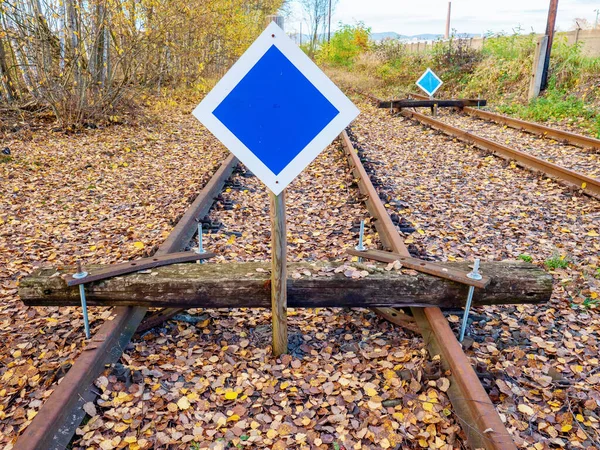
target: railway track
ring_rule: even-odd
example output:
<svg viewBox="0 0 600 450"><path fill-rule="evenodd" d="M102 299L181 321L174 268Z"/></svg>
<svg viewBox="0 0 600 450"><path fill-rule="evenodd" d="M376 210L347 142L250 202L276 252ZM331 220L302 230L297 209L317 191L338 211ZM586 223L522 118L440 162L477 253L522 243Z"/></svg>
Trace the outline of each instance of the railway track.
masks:
<svg viewBox="0 0 600 450"><path fill-rule="evenodd" d="M439 308L411 308L412 315L428 347L431 358L440 355L444 369L451 372L451 388L448 392L454 409L466 435L469 448L502 449L516 449L515 445L462 349L443 314ZM343 147L358 183L361 193L365 195L368 208L376 220L376 227L384 246L396 253L406 256L410 255L401 237L386 211L385 207L366 172L345 130L341 136ZM404 325L402 317L406 315L392 308L386 308L375 311L389 320Z"/></svg>
<svg viewBox="0 0 600 450"><path fill-rule="evenodd" d="M105 323L43 406L37 415L18 440L14 449L28 449L65 448L85 414L81 406L96 397L91 389L94 381L107 365L116 361L147 313L146 308L118 308L114 319ZM452 381L448 392L457 418L461 424L470 448L511 449L516 447L445 318L439 308L412 308L413 319L400 311L390 308L376 308L375 312L391 322L421 333L428 347L431 357L440 355L443 367ZM346 132L340 136L347 157L369 211L375 220L377 230L384 247L402 255L409 256L406 246L387 212ZM160 248L156 255L162 255L181 250L187 246L196 231L196 218L205 215L237 163L235 158L229 157L215 174ZM180 310L165 310L146 323L146 329L157 324Z"/></svg>
<svg viewBox="0 0 600 450"><path fill-rule="evenodd" d="M399 112L405 117L415 120L432 128L501 157L515 162L522 167L539 172L556 179L566 185L596 198L600 198L600 180L580 172L549 161L542 157L512 147L499 142L495 139L490 139L452 125L443 120L408 109L403 109ZM521 121L515 122L511 119L497 114L468 107L463 109L468 114L499 123L505 123L514 128L540 135L552 137L565 143L590 149L597 149L600 145L600 140L558 130L530 122ZM367 94L367 97L376 102L381 102L375 97ZM422 99L421 95L409 94L418 99ZM521 129L516 125L522 123Z"/></svg>

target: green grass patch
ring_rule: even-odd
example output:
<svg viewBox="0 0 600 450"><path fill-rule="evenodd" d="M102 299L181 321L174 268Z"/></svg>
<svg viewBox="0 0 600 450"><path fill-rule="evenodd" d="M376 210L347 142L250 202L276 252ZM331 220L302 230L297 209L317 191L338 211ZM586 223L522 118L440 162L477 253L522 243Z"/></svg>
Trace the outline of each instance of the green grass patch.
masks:
<svg viewBox="0 0 600 450"><path fill-rule="evenodd" d="M569 260L563 255L562 256L558 255L555 255L545 261L544 263L547 268L551 270L559 269L563 269L567 268L569 264Z"/></svg>
<svg viewBox="0 0 600 450"><path fill-rule="evenodd" d="M533 262L533 258L529 255L525 254L520 254L517 259L530 263Z"/></svg>

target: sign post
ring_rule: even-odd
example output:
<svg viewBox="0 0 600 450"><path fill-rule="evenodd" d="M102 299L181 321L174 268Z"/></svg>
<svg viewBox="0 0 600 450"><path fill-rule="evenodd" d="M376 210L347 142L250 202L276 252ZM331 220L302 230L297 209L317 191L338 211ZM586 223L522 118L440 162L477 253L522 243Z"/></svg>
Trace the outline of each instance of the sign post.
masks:
<svg viewBox="0 0 600 450"><path fill-rule="evenodd" d="M285 190L287 186L358 114L358 109L297 46L282 30L282 18L269 15L267 27L196 108L193 113L227 148L270 189L270 210L272 254L271 294L273 334L273 352L276 357L287 352L287 292Z"/></svg>
<svg viewBox="0 0 600 450"><path fill-rule="evenodd" d="M269 191L270 205L271 245L271 296L272 318L272 350L275 357L288 352L287 303L287 235L285 201L285 189L277 195ZM283 31L284 21L282 16L271 15L266 18L267 26L272 22L276 23Z"/></svg>
<svg viewBox="0 0 600 450"><path fill-rule="evenodd" d="M288 344L287 321L287 275L286 258L287 252L286 229L285 196L285 189L280 194L276 195L272 192L269 193L270 201L271 243L271 294L272 316L272 345L274 355L278 356L287 352Z"/></svg>

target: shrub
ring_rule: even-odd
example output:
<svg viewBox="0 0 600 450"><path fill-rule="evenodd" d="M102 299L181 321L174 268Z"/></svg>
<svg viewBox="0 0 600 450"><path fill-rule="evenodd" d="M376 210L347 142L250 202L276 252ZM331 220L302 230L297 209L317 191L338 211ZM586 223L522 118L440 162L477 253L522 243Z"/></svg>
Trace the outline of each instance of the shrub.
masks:
<svg viewBox="0 0 600 450"><path fill-rule="evenodd" d="M316 56L316 62L330 64L336 66L342 66L351 67L359 55L365 52L369 49L370 28L365 27L363 23L360 22L355 25L341 25L341 29L334 33L329 43L324 43L319 50Z"/></svg>

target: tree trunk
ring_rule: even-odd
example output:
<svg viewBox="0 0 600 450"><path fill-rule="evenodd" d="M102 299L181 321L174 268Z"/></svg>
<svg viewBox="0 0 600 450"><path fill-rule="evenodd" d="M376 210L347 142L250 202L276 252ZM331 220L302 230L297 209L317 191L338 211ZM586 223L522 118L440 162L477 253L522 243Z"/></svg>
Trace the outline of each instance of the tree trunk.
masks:
<svg viewBox="0 0 600 450"><path fill-rule="evenodd" d="M3 39L0 39L0 82L4 90L7 99L9 103L18 97L18 93L12 80L10 72L9 72L6 54L4 47Z"/></svg>

